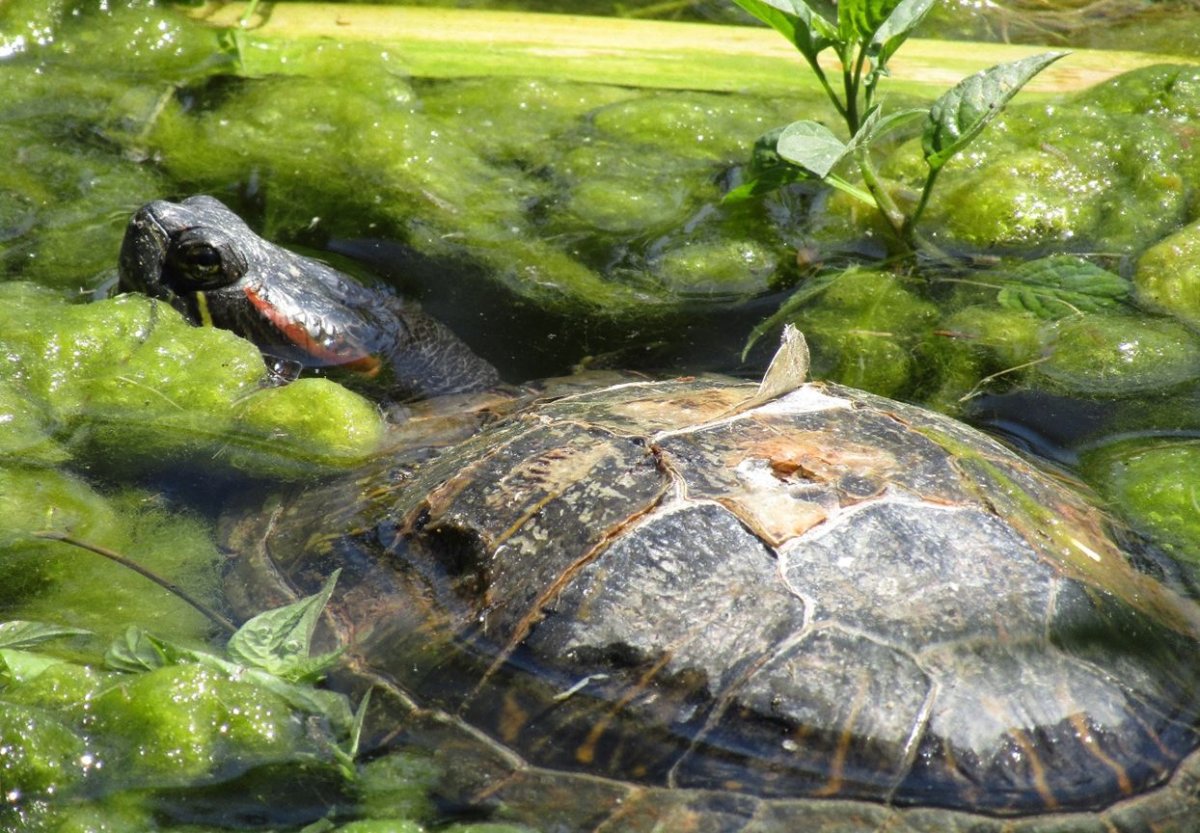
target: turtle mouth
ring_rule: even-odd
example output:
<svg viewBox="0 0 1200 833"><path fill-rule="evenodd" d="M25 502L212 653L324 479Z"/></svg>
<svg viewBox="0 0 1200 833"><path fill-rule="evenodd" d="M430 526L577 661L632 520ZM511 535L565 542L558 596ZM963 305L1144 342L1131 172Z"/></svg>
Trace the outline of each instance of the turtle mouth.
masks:
<svg viewBox="0 0 1200 833"><path fill-rule="evenodd" d="M118 265L119 278L118 287L121 292L139 292L166 300L172 300L174 294L162 280L164 267L171 235L158 218L156 210L157 203L150 203L137 211L128 223L119 254Z"/></svg>

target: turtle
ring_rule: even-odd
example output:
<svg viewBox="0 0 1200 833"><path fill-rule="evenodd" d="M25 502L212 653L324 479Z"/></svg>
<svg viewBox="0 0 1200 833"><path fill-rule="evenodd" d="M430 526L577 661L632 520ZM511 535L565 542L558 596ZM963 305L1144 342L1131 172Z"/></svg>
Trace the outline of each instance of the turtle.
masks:
<svg viewBox="0 0 1200 833"><path fill-rule="evenodd" d="M709 376L554 381L523 389L502 389L481 359L470 382L412 404L388 455L339 479L268 496L250 495L220 521L231 556L225 585L232 607L246 614L314 593L339 570L322 637L345 652L331 683L357 695L371 688L371 746L421 748L440 765L435 792L445 807L523 821L547 831L624 831L978 833L1200 832L1200 610L1185 572L1114 522L1078 484L960 421L923 408L829 382L805 380L803 339L790 331L762 382ZM263 297L321 299L327 324L354 291L343 277L304 284L304 293L269 292L313 263L260 239L210 198L152 204L131 220L121 260L122 284L215 310L216 284L172 286L173 245L211 230ZM272 333L307 313L267 311ZM238 329L260 305L251 299L227 319ZM441 354L470 363L469 351L458 343ZM196 223L180 220L196 205Z"/></svg>

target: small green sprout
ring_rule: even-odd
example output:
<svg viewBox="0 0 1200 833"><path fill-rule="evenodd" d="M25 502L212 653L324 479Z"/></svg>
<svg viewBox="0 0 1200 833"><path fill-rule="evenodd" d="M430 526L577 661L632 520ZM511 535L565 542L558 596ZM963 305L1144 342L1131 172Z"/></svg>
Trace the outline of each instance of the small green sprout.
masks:
<svg viewBox="0 0 1200 833"><path fill-rule="evenodd" d="M766 134L758 144L759 157L790 163L790 167L765 166L759 176L732 192L727 199L738 199L800 179L815 178L879 209L901 250L913 253L922 243L915 230L942 166L969 144L1031 78L1066 53L1049 52L992 67L966 78L925 109L906 109L884 115L877 96L879 80L888 73L888 61L928 14L935 0L840 0L836 5L818 0L733 0L740 7L783 35L802 54L844 122L850 138L845 142L826 126L812 120L801 120ZM922 144L928 171L917 206L905 214L880 181L870 161L870 147L889 132L923 117L924 125ZM832 50L840 67L841 84L835 84L817 58L826 50ZM846 160L853 160L866 191L836 172Z"/></svg>

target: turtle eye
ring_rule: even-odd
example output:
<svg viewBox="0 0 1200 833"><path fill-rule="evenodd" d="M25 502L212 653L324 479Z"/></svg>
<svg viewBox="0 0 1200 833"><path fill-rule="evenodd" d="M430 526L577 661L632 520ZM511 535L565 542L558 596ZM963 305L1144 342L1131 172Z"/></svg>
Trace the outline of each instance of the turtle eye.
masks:
<svg viewBox="0 0 1200 833"><path fill-rule="evenodd" d="M196 275L205 274L213 274L219 272L221 268L221 256L219 251L213 246L203 243L195 243L185 247L181 252L181 259L191 267L191 271Z"/></svg>
<svg viewBox="0 0 1200 833"><path fill-rule="evenodd" d="M237 281L244 271L240 266L237 258L227 257L220 247L207 240L185 232L174 240L167 257L167 265L177 289L182 291L210 289L231 284Z"/></svg>

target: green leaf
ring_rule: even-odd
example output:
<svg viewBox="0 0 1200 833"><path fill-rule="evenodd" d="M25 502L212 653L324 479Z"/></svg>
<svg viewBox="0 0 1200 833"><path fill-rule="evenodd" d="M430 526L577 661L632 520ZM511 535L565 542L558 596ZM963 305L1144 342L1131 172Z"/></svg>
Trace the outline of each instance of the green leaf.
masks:
<svg viewBox="0 0 1200 833"><path fill-rule="evenodd" d="M3 673L0 677L7 682L18 683L25 682L34 678L51 666L62 664L67 661L61 658L24 650L0 648L0 663L3 667Z"/></svg>
<svg viewBox="0 0 1200 833"><path fill-rule="evenodd" d="M902 110L881 117L879 108L874 108L863 121L858 131L851 139L847 146L847 153L854 153L876 141L888 133L927 115L927 110L915 108Z"/></svg>
<svg viewBox="0 0 1200 833"><path fill-rule="evenodd" d="M786 126L779 126L766 131L755 142L752 152L746 181L726 193L722 198L722 204L730 205L745 201L771 192L789 184L808 178L809 174L780 157L776 149L779 138Z"/></svg>
<svg viewBox="0 0 1200 833"><path fill-rule="evenodd" d="M295 682L316 679L335 662L340 651L310 658L312 638L320 615L332 593L340 570L333 573L319 592L292 604L265 612L248 620L230 639L226 649L230 658L251 668L261 669L286 680Z"/></svg>
<svg viewBox="0 0 1200 833"><path fill-rule="evenodd" d="M65 636L87 635L89 631L77 628L39 622L15 620L7 622L0 623L0 648L12 648L16 649L29 648L48 640Z"/></svg>
<svg viewBox="0 0 1200 833"><path fill-rule="evenodd" d="M779 138L788 125L781 125L766 131L756 139L751 152L750 170L755 176L773 168L788 167L779 155L777 149Z"/></svg>
<svg viewBox="0 0 1200 833"><path fill-rule="evenodd" d="M877 31L897 7L899 0L840 0L838 7L839 34L845 42L854 42L871 43Z"/></svg>
<svg viewBox="0 0 1200 833"><path fill-rule="evenodd" d="M367 689L358 707L355 711L350 729L347 747L345 752L352 761L357 755L361 744L362 732L364 728L372 692L372 689Z"/></svg>
<svg viewBox="0 0 1200 833"><path fill-rule="evenodd" d="M1062 52L1048 52L1020 60L995 66L968 77L938 99L931 107L923 138L923 147L926 160L932 170L938 170L952 157L970 143L1028 81L1050 64L1067 54Z"/></svg>
<svg viewBox="0 0 1200 833"><path fill-rule="evenodd" d="M807 172L793 165L780 164L779 166L767 170L756 176L752 177L726 193L721 199L721 205L732 205L752 199L771 192L790 184L808 178Z"/></svg>
<svg viewBox="0 0 1200 833"><path fill-rule="evenodd" d="M815 63L819 53L833 44L837 36L837 28L819 13L802 0L733 0L741 8L781 34L801 52L810 63Z"/></svg>
<svg viewBox="0 0 1200 833"><path fill-rule="evenodd" d="M1095 312L1117 308L1130 297L1132 286L1128 280L1077 256L1060 255L1023 263L1006 274L999 284L998 301L1007 308L1030 311L1043 318L1052 319L1082 312Z"/></svg>
<svg viewBox="0 0 1200 833"><path fill-rule="evenodd" d="M901 0L882 24L878 26L872 35L868 51L874 62L876 73L885 73L888 60L920 24L933 6L935 0Z"/></svg>
<svg viewBox="0 0 1200 833"><path fill-rule="evenodd" d="M167 665L176 664L180 658L180 652L172 646L135 626L130 626L123 636L116 638L105 654L105 662L108 667L118 671L139 672L156 669Z"/></svg>
<svg viewBox="0 0 1200 833"><path fill-rule="evenodd" d="M789 125L781 132L776 148L779 155L784 159L803 168L819 178L824 178L847 154L847 146L835 134L822 124L812 121L798 121Z"/></svg>
<svg viewBox="0 0 1200 833"><path fill-rule="evenodd" d="M192 658L196 663L225 674L232 678L248 682L268 690L284 699L293 709L325 718L338 734L346 734L351 730L353 719L348 699L343 693L315 687L308 681L291 681L263 668L248 667L244 664L227 660L205 652L195 652Z"/></svg>

